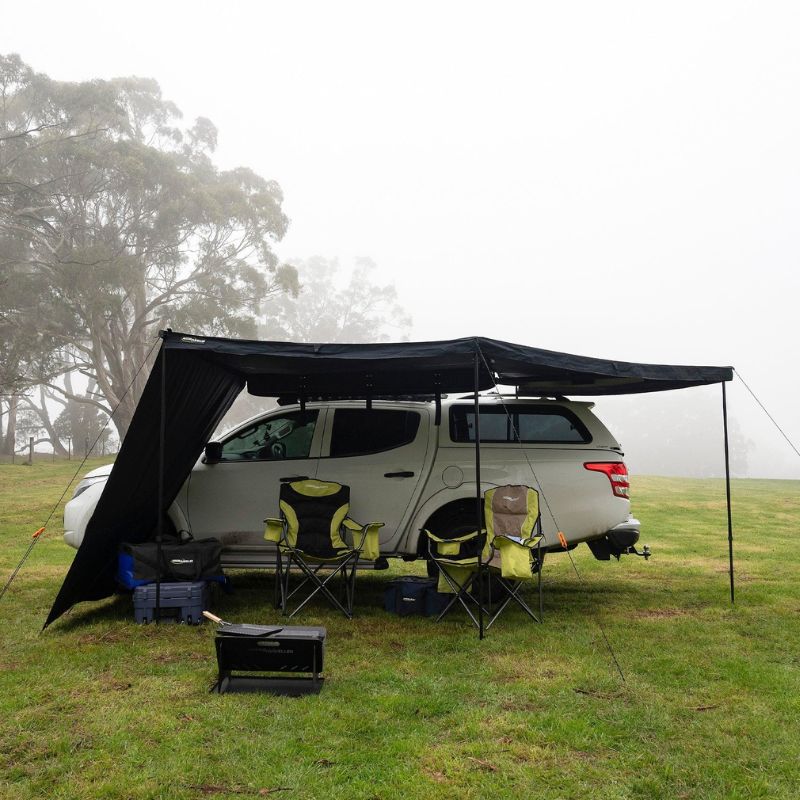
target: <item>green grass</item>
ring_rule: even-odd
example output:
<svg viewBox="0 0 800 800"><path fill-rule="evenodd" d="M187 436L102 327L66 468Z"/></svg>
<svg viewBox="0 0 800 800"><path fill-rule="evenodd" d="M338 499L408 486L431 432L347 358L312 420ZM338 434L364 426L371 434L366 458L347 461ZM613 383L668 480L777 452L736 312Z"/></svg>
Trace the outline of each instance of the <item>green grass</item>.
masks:
<svg viewBox="0 0 800 800"><path fill-rule="evenodd" d="M786 481L733 482L738 579L735 607L728 602L726 525L722 482L640 477L633 485L634 506L654 555L649 563L633 558L601 564L582 546L573 555L584 582L578 580L566 556L549 557L545 570L545 625L530 624L516 611L501 619L482 643L459 615L438 625L425 618L396 618L380 610L384 582L400 571L420 571L418 565L397 565L386 573L358 577L357 616L351 623L318 605L300 620L328 628L326 684L320 696L292 699L258 695L212 695L207 692L215 676L212 626L135 626L128 597L80 606L42 634L41 626L73 554L60 540L60 510L0 606L0 796L10 798L218 798L274 795L279 798L444 800L451 798L797 798L800 781L800 597L794 540L800 526L800 484ZM75 464L0 465L0 577L4 581L58 497ZM215 608L230 620L272 622L270 574L238 573L234 596L218 598ZM620 680L601 635L602 624L627 678Z"/></svg>

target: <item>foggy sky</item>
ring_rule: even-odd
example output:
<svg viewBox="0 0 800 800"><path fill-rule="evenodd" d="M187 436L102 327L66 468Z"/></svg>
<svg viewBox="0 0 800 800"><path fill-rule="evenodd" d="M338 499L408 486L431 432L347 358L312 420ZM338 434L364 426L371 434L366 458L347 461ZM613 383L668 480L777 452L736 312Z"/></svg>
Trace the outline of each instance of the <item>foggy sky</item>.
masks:
<svg viewBox="0 0 800 800"><path fill-rule="evenodd" d="M277 251L283 259L369 256L398 288L400 301L413 316L412 340L480 335L587 355L648 362L734 365L795 442L800 440L797 318L800 190L800 6L794 3L253 3L166 2L45 4L37 10L3 0L0 10L0 53L18 52L34 68L64 81L132 74L155 77L188 118L206 115L220 128L218 163L228 168L242 163L281 183L292 227ZM718 386L664 397L599 400L597 410L630 451L632 464L652 462L654 442L640 437L649 412L662 428L685 428L697 407L708 408L709 419L696 430L719 427ZM747 473L753 475L800 478L800 463L738 383L729 387L731 415L749 446ZM682 456L685 446L666 443L661 464Z"/></svg>

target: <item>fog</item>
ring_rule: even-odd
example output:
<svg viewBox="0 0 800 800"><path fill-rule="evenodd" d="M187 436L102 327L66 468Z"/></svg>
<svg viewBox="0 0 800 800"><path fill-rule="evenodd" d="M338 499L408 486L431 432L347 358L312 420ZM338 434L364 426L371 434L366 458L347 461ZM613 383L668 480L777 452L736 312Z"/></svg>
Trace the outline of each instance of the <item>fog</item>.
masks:
<svg viewBox="0 0 800 800"><path fill-rule="evenodd" d="M217 159L222 166L246 165L281 184L292 226L275 250L289 263L319 255L346 263L363 256L377 263L380 281L395 283L400 303L412 317L411 340L481 335L562 351L623 360L734 366L796 444L800 439L797 325L800 189L800 6L793 3L393 3L210 3L197 1L127 5L81 2L48 5L34 16L23 4L3 3L0 52L17 52L36 69L64 81L133 74L155 77L188 118L207 115L220 129ZM621 441L633 472L718 476L723 469L719 386L653 395L597 400L597 412ZM729 387L734 472L741 476L800 477L800 461L736 379Z"/></svg>

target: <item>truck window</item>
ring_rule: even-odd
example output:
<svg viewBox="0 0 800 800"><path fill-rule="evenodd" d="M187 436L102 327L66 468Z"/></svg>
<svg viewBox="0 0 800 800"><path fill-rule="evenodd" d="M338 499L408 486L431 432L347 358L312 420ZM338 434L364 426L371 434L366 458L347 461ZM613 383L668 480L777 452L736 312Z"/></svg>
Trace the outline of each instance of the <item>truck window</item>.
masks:
<svg viewBox="0 0 800 800"><path fill-rule="evenodd" d="M330 447L330 457L338 457L364 455L394 449L412 443L416 437L420 422L419 412L401 410L367 409L336 409L333 416L333 426Z"/></svg>
<svg viewBox="0 0 800 800"><path fill-rule="evenodd" d="M297 458L308 458L318 414L318 410L309 410L304 412L289 412L264 419L241 431L225 441L222 448L222 461L257 460L279 460Z"/></svg>
<svg viewBox="0 0 800 800"><path fill-rule="evenodd" d="M591 435L576 415L567 409L539 406L508 405L504 407L486 407L480 409L481 442L494 443L586 443L591 442ZM453 442L474 442L474 407L470 405L457 405L450 408L450 437Z"/></svg>

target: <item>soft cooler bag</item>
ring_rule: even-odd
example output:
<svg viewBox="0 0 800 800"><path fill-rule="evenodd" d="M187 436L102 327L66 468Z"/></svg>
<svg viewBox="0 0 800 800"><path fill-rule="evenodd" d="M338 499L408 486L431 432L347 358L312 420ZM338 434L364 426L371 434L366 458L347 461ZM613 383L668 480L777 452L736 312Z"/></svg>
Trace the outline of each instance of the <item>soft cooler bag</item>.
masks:
<svg viewBox="0 0 800 800"><path fill-rule="evenodd" d="M414 614L424 615L426 611L426 597L428 593L436 590L436 581L432 579L413 576L409 576L391 580L384 594L384 606L387 611L403 616Z"/></svg>
<svg viewBox="0 0 800 800"><path fill-rule="evenodd" d="M215 581L224 583L225 579L221 565L222 544L217 538L199 539L181 543L172 541L162 543L160 566L158 556L158 545L154 541L138 544L122 543L120 550L118 569L118 581L124 586L130 589L160 580L166 582L189 581Z"/></svg>

